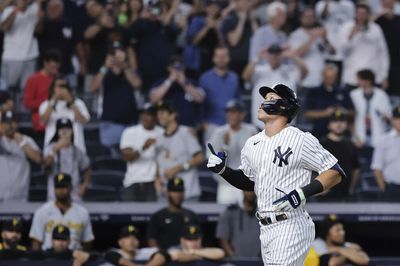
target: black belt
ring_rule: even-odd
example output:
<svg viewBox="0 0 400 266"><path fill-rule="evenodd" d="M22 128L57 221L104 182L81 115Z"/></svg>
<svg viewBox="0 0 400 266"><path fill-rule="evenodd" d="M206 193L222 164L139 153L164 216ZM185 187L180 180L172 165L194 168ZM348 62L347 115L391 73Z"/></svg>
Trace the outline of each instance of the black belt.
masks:
<svg viewBox="0 0 400 266"><path fill-rule="evenodd" d="M263 217L265 218L260 218L259 221L264 225L268 225L273 223L270 217ZM288 219L287 215L285 214L279 214L281 215L276 215L276 221L283 221Z"/></svg>

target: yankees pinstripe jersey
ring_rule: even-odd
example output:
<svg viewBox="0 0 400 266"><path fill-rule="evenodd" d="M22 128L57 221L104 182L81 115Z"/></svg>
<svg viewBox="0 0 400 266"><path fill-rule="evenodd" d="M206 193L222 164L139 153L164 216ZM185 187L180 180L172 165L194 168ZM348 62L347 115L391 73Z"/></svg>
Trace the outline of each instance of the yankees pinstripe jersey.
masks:
<svg viewBox="0 0 400 266"><path fill-rule="evenodd" d="M255 184L255 192L257 196L259 213L272 211L272 202L282 197L282 193L274 188L278 188L288 193L294 189L305 186L310 182L312 171L320 173L329 169L337 163L337 159L330 153L322 147L317 139L309 133L304 132L292 126L288 126L277 134L271 137L267 137L264 130L248 139L241 152L241 166L239 167Z"/></svg>

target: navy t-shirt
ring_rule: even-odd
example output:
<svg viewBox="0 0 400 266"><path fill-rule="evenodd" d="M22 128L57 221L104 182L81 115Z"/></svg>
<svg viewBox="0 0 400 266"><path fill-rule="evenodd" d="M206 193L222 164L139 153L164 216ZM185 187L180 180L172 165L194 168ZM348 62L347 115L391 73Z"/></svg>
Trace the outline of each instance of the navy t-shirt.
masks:
<svg viewBox="0 0 400 266"><path fill-rule="evenodd" d="M137 113L137 107L136 100L134 94L134 89L131 85L126 78L124 73L117 75L109 70L106 74L103 80L103 111L101 119L104 121L108 121L116 123L128 125L136 122L138 114Z"/></svg>

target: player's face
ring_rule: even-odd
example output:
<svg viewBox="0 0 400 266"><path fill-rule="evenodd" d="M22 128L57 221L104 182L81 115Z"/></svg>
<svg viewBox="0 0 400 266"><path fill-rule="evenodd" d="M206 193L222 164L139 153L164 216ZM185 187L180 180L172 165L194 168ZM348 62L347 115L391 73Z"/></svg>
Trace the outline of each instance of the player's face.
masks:
<svg viewBox="0 0 400 266"><path fill-rule="evenodd" d="M118 242L119 245L121 249L129 253L132 253L136 251L139 246L139 242L137 238L135 236L131 235L120 239Z"/></svg>
<svg viewBox="0 0 400 266"><path fill-rule="evenodd" d="M17 245L21 238L21 233L14 231L10 231L4 230L6 231L2 231L1 236L2 240L8 244L6 245L12 246Z"/></svg>
<svg viewBox="0 0 400 266"><path fill-rule="evenodd" d="M400 118L393 118L392 121L392 125L394 129L398 132L400 132Z"/></svg>
<svg viewBox="0 0 400 266"><path fill-rule="evenodd" d="M264 123L271 119L273 119L280 116L277 115L271 115L266 113L261 107L261 104L258 110L258 119ZM273 92L268 92L265 98L265 101L269 101L279 99L281 99L281 97L277 94Z"/></svg>
<svg viewBox="0 0 400 266"><path fill-rule="evenodd" d="M194 240L184 239L186 238L181 238L181 245L184 250L197 250L201 248L201 243L202 239L200 238Z"/></svg>
<svg viewBox="0 0 400 266"><path fill-rule="evenodd" d="M63 252L67 250L70 242L69 240L63 240L53 239L52 242L52 246L55 252L59 253Z"/></svg>
<svg viewBox="0 0 400 266"><path fill-rule="evenodd" d="M340 245L344 244L345 240L345 231L343 226L344 225L339 223L334 225L330 228L328 237L330 241L338 245Z"/></svg>
<svg viewBox="0 0 400 266"><path fill-rule="evenodd" d="M230 110L226 112L227 125L228 124L233 128L234 128L240 125L241 122L243 121L245 114L244 112L241 112L237 110Z"/></svg>
<svg viewBox="0 0 400 266"><path fill-rule="evenodd" d="M71 187L67 187L65 188L55 188L55 194L56 200L62 203L64 203L70 200Z"/></svg>
<svg viewBox="0 0 400 266"><path fill-rule="evenodd" d="M329 128L331 132L337 135L343 135L344 133L347 129L347 123L346 121L338 120L336 121L331 121L329 124Z"/></svg>
<svg viewBox="0 0 400 266"><path fill-rule="evenodd" d="M180 208L183 202L184 198L184 194L183 192L169 191L168 194L168 200L169 202L172 206Z"/></svg>

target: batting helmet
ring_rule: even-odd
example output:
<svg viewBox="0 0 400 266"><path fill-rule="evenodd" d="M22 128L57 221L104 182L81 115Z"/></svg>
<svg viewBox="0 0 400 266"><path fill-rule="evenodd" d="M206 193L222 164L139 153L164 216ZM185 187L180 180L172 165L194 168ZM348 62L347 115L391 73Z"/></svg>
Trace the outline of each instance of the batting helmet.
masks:
<svg viewBox="0 0 400 266"><path fill-rule="evenodd" d="M269 92L273 92L280 96L282 99L271 101L266 101L262 103L261 108L268 114L280 115L284 116L288 118L288 122L289 124L296 115L299 110L300 106L299 101L294 91L285 85L281 84L278 84L272 88L264 86L259 89L259 92L264 99Z"/></svg>

